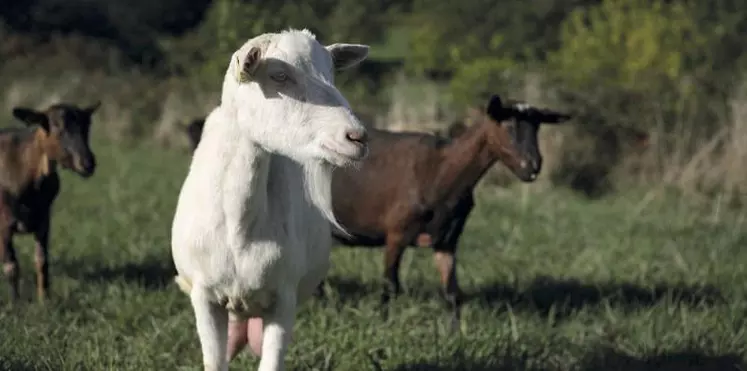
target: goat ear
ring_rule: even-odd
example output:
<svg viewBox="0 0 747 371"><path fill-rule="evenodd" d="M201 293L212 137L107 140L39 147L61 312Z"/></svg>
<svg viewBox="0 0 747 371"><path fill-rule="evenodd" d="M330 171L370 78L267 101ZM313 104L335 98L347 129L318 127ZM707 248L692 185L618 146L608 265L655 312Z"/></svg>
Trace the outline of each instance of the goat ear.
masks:
<svg viewBox="0 0 747 371"><path fill-rule="evenodd" d="M562 123L572 118L573 117L569 114L560 113L555 111L544 109L535 109L533 113L536 115L538 121L542 123L555 124Z"/></svg>
<svg viewBox="0 0 747 371"><path fill-rule="evenodd" d="M255 46L249 50L244 58L243 63L238 55L235 56L235 60L236 66L234 67L236 76L239 83L244 83L252 80L252 78L260 64L262 56L262 52L260 48Z"/></svg>
<svg viewBox="0 0 747 371"><path fill-rule="evenodd" d="M369 45L357 44L336 43L326 46L326 49L330 52L335 69L340 70L346 69L355 66L367 58L369 51Z"/></svg>
<svg viewBox="0 0 747 371"><path fill-rule="evenodd" d="M13 116L20 120L28 125L38 125L42 126L45 130L49 129L48 119L45 114L32 109L21 107L15 107L12 112Z"/></svg>
<svg viewBox="0 0 747 371"><path fill-rule="evenodd" d="M97 101L87 108L84 110L89 114L87 115L91 115L100 108L101 104L101 100Z"/></svg>
<svg viewBox="0 0 747 371"><path fill-rule="evenodd" d="M504 119L509 116L508 111L504 106L502 100L498 95L494 94L490 98L485 111L489 116L498 122L500 122Z"/></svg>

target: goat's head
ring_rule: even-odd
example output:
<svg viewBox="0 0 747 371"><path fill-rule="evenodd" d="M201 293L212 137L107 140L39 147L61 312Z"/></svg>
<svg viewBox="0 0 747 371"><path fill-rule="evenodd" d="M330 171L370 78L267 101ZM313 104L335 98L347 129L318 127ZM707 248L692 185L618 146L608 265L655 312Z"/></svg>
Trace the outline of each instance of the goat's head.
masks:
<svg viewBox="0 0 747 371"><path fill-rule="evenodd" d="M222 104L231 106L239 126L243 128L250 138L270 152L278 152L301 162L314 160L340 166L362 159L367 155L367 137L365 128L351 110L348 102L334 85L334 69L344 69L358 64L367 57L369 46L356 44L334 44L326 46L321 45L310 31L287 30L280 33L264 34L249 40L233 54L223 85Z"/></svg>
<svg viewBox="0 0 747 371"><path fill-rule="evenodd" d="M497 155L500 160L521 180L527 182L534 181L541 170L542 160L538 144L538 134L541 123L548 123L552 124L565 122L572 117L570 115L557 112L547 109L536 108L523 103L504 104L498 95L492 95L487 106L485 113L486 118L491 121L488 139L489 146Z"/></svg>
<svg viewBox="0 0 747 371"><path fill-rule="evenodd" d="M46 133L49 141L46 145L47 155L58 162L62 166L72 170L86 178L94 174L96 166L96 159L89 146L89 132L92 121L91 116L100 107L100 101L86 108L81 108L67 104L59 104L53 105L43 111L37 111L33 109L21 107L15 107L12 112L15 117L28 125L39 125Z"/></svg>

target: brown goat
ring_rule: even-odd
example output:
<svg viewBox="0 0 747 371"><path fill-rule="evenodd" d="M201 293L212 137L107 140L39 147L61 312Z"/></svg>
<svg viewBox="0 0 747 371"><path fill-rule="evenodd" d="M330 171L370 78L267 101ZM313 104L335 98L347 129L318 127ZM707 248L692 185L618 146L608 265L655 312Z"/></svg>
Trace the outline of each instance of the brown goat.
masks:
<svg viewBox="0 0 747 371"><path fill-rule="evenodd" d="M399 269L401 258L406 246L430 246L435 252L434 256L445 297L452 309L454 326L459 322L461 295L456 276L456 248L467 219L474 205L473 190L480 179L496 161L503 162L521 181L533 182L541 170L542 158L538 147L537 136L541 123L559 123L570 119L569 115L516 103L504 104L498 95L492 95L484 111L477 111L474 124L461 130L459 125L445 138L424 133L392 132L381 130L370 130L370 153L358 169L340 169L333 174L332 192L335 215L350 236L333 231L334 238L341 244L351 246L385 246L385 279L389 282L382 296L382 304L400 292Z"/></svg>
<svg viewBox="0 0 747 371"><path fill-rule="evenodd" d="M86 179L94 173L96 164L94 155L89 147L89 131L92 113L101 105L98 101L94 106L82 109L68 104L55 104L41 112L27 108L17 107L13 109L13 116L25 123L26 128L4 128L0 130L0 233L3 245L0 251L0 258L11 289L11 299L14 303L20 297L19 287L20 271L12 240L15 233L32 234L36 243L35 257L37 293L39 300L44 300L48 294L49 283L48 262L49 233L52 205L60 190L60 179L56 169L57 164L74 171Z"/></svg>
<svg viewBox="0 0 747 371"><path fill-rule="evenodd" d="M542 159L536 140L541 123L559 123L570 119L569 115L532 107L518 103L504 105L499 96L492 95L485 110L472 110L470 115L476 123L468 127L458 122L449 127L448 137L424 133L402 132L369 129L370 139L369 155L358 168L339 169L333 173L332 189L334 214L350 235L333 232L335 240L346 246L385 246L385 278L388 284L381 298L382 303L388 302L390 295L400 293L399 265L406 246L432 246L446 300L452 308L453 324L457 324L460 316L461 292L457 284L455 255L458 242L467 219L474 205L473 190L479 180L496 161L503 162L521 181L532 182L541 171Z"/></svg>

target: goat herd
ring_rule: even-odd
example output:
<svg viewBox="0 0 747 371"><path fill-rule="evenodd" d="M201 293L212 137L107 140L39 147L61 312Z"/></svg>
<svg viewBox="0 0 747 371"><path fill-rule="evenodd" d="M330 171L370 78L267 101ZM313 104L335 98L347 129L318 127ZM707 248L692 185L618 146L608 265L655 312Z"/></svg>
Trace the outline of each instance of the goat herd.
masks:
<svg viewBox="0 0 747 371"><path fill-rule="evenodd" d="M445 298L451 310L452 325L458 325L462 295L456 277L456 247L474 203L473 188L496 160L504 163L521 181L534 182L543 165L537 138L541 123L556 124L570 119L569 115L506 101L493 94L482 109L472 111L473 125L455 128L448 135L368 129L354 116L348 103L334 85L333 71L355 66L368 56L367 45L337 43L323 47L308 30L291 30L269 33L250 39L231 56L222 87L221 103L203 120L197 120L187 129L193 148L192 162L178 198L171 234L171 245L178 287L190 297L205 370L227 371L229 362L248 344L251 351L260 357L259 371L284 370L284 356L291 340L297 306L315 294L323 296L322 282L328 270L332 243L353 246L385 246L385 278L388 284L381 297L382 304L400 292L399 265L407 246L431 247ZM12 242L14 233L31 233L36 240L37 297L45 299L49 286L47 255L51 206L60 189L56 164L89 178L97 165L88 143L92 115L98 107L99 103L85 109L59 103L41 112L26 108L14 108L13 115L28 125L24 128L6 128L0 135L0 182L3 190L0 217L3 246L1 257L13 300L18 298L19 268Z"/></svg>

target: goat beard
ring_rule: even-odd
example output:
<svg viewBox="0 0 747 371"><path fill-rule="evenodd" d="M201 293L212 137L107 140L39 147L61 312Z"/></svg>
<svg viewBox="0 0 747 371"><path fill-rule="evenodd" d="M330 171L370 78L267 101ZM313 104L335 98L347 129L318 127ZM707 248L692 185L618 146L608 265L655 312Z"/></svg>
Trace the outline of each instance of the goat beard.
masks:
<svg viewBox="0 0 747 371"><path fill-rule="evenodd" d="M331 191L332 177L332 173L335 167L329 163L318 161L304 164L305 182L306 193L311 203L317 208L324 218L330 222L333 228L338 229L342 234L347 235L347 231L341 226L334 215Z"/></svg>
<svg viewBox="0 0 747 371"><path fill-rule="evenodd" d="M304 185L308 199L333 226L346 233L334 217L331 194L331 186L333 165L323 162L310 162L303 165L305 181ZM260 316L247 319L232 319L228 325L228 338L227 357L230 362L247 345L253 355L261 357L263 338L263 320Z"/></svg>
<svg viewBox="0 0 747 371"><path fill-rule="evenodd" d="M261 356L261 351L263 339L263 322L261 317L254 317L247 320L231 319L228 325L228 336L227 357L229 361L236 357L247 344L253 356Z"/></svg>

